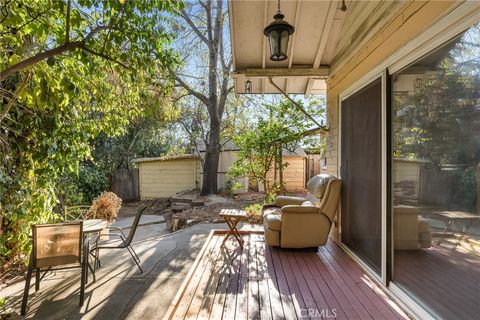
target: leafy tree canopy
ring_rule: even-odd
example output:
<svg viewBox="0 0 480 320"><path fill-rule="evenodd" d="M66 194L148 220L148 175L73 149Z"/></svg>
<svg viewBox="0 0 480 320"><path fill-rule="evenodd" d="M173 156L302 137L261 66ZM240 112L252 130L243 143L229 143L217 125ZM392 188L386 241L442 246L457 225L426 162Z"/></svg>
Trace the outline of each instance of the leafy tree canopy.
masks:
<svg viewBox="0 0 480 320"><path fill-rule="evenodd" d="M282 99L279 103L264 104L262 108L263 115L259 115L255 123L250 130L243 131L234 136L233 141L239 149L238 158L229 171L229 175L234 178L244 176L249 176L257 179L263 183L266 191L272 186L266 177L274 162L278 162L278 168L283 168L287 164L284 164L279 156L280 149L285 149L293 151L303 142L303 145L309 145L318 148L321 144L318 128L312 128L312 122L294 106L292 102L286 99ZM325 102L322 98L305 101L296 101L303 109L315 119L321 120L325 115Z"/></svg>
<svg viewBox="0 0 480 320"><path fill-rule="evenodd" d="M0 260L16 258L28 250L28 232L30 223L43 222L55 219L54 207L58 205L58 195L64 187L61 177L68 173L77 172L79 162L91 156L93 142L99 135L114 136L122 134L131 122L152 110L143 102L168 95L172 87L165 73L166 66L178 63L176 55L169 48L174 35L167 31L170 18L183 6L177 1L109 1L5 0L0 5L0 78L1 82L0 129L0 245Z"/></svg>

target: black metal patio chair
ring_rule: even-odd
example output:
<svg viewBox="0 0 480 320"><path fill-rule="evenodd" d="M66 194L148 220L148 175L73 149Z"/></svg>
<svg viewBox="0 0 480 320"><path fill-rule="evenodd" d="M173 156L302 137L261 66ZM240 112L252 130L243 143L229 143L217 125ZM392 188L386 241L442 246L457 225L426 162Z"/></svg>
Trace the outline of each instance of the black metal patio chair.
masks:
<svg viewBox="0 0 480 320"><path fill-rule="evenodd" d="M87 213L89 210L91 206L89 205L78 205L76 206L68 206L64 207L64 221L76 221L83 220L87 218ZM90 217L94 219L95 219L95 215L94 217Z"/></svg>
<svg viewBox="0 0 480 320"><path fill-rule="evenodd" d="M38 224L32 226L32 241L33 245L28 268L21 308L21 315L25 315L30 287L32 272L36 272L35 291L39 290L41 281L48 271L59 270L81 267L80 304L82 307L84 300L84 290L88 269L88 264L89 242L83 239L83 221L49 224ZM44 272L42 277L40 272Z"/></svg>
<svg viewBox="0 0 480 320"><path fill-rule="evenodd" d="M138 256L131 245L134 236L136 231L141 217L143 213L146 208L146 206L140 209L137 213L134 220L129 232L128 237L120 227L110 226L108 229L108 233L104 233L97 237L94 248L92 248L92 251L95 251L95 264L94 271L96 270L97 266L100 267L100 255L99 253L101 249L127 249L130 254L138 267L141 273L144 273L140 265L140 260ZM118 232L109 232L112 230ZM104 238L108 237L108 239Z"/></svg>

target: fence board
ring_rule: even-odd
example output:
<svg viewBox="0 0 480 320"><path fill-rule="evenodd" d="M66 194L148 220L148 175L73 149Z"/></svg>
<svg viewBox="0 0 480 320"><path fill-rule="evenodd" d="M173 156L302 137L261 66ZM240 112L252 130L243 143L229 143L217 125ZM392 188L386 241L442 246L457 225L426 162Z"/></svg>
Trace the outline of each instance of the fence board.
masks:
<svg viewBox="0 0 480 320"><path fill-rule="evenodd" d="M111 191L118 195L123 201L137 201L139 198L139 171L137 167L133 169L119 169L112 174L111 187Z"/></svg>

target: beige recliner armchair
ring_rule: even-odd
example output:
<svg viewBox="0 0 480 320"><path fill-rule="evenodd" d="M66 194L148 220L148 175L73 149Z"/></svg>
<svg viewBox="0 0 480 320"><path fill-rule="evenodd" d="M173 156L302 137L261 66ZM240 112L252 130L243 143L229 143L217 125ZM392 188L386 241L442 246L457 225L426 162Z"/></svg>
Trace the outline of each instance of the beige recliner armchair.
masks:
<svg viewBox="0 0 480 320"><path fill-rule="evenodd" d="M309 192L308 198L281 196L277 197L273 205L268 205L264 207L264 223L265 239L268 245L279 246L285 248L295 248L316 247L325 245L337 210L341 192L341 181L335 177L330 175L321 174L311 178L307 184L307 189Z"/></svg>

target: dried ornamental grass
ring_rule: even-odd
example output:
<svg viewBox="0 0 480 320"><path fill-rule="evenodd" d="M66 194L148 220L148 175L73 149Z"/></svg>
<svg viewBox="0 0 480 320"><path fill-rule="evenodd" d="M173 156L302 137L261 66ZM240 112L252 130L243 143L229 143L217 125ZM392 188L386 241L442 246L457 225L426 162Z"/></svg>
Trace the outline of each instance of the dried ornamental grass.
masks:
<svg viewBox="0 0 480 320"><path fill-rule="evenodd" d="M111 192L105 192L93 200L92 205L87 213L87 217L90 218L103 219L109 222L113 222L115 220L122 205L122 200L115 193Z"/></svg>

